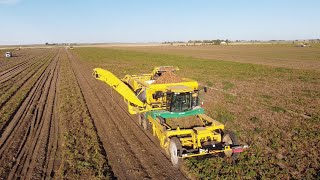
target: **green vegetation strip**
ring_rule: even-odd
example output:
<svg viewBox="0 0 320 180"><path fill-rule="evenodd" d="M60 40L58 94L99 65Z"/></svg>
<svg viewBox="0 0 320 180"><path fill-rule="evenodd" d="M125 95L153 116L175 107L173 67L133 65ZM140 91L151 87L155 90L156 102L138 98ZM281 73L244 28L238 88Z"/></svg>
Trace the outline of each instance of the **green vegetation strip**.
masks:
<svg viewBox="0 0 320 180"><path fill-rule="evenodd" d="M62 130L62 141L63 141L61 149L62 159L62 164L58 173L58 179L108 179L112 178L112 174L107 162L106 154L97 135L97 133L92 120L88 111L83 97L75 76L71 68L71 65L65 53L63 53L60 69L61 76L60 76L59 99L59 114Z"/></svg>
<svg viewBox="0 0 320 180"><path fill-rule="evenodd" d="M76 48L75 50L81 57L85 61L101 65L105 68L112 70L113 69L120 69L122 70L113 72L117 75L133 74L137 72L150 72L154 66L170 65L177 66L182 70L179 73L188 77L204 82L208 81L208 77L214 77L214 79L227 80L225 79L244 80L248 80L251 78L256 78L263 77L267 78L272 77L282 77L286 80L291 81L297 79L307 82L318 82L320 77L319 73L311 71L300 70L284 68L277 68L261 65L215 60L202 59L198 58L177 55L173 55L154 53L149 53L124 50L118 50L103 48ZM225 84L225 88L227 89L233 86L233 85L226 81Z"/></svg>

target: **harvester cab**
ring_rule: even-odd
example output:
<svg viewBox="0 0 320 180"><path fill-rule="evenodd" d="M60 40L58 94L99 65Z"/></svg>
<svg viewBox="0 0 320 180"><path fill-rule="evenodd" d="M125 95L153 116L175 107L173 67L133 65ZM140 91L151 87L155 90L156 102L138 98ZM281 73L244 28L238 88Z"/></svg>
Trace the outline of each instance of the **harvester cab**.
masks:
<svg viewBox="0 0 320 180"><path fill-rule="evenodd" d="M234 133L230 131L226 131L223 124L213 119L205 114L200 102L200 91L204 90L206 92L206 88L200 89L197 81L185 78L178 78L174 73L179 68L170 66L155 67L151 74L133 75L126 75L123 79L119 79L109 71L98 68L94 69L93 76L97 79L105 82L118 92L124 99L128 106L128 110L130 114L137 114L139 124L146 130L151 131L153 135L159 139L161 147L165 149L168 154L171 158L171 161L174 166L179 166L181 159L196 156L222 154L228 157L237 158L239 153L243 151L247 146L239 144L238 140Z"/></svg>
<svg viewBox="0 0 320 180"><path fill-rule="evenodd" d="M166 110L172 112L184 112L189 111L198 106L199 104L199 97L198 93L199 93L197 90L195 91L189 87L180 85L181 86L169 86L166 95L166 101L167 107L166 105Z"/></svg>

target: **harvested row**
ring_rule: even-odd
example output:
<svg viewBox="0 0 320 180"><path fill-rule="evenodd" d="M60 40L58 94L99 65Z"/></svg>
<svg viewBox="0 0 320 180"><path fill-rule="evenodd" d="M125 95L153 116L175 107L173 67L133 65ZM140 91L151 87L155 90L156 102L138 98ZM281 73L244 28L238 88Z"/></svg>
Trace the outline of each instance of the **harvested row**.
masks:
<svg viewBox="0 0 320 180"><path fill-rule="evenodd" d="M53 167L55 154L58 144L57 136L54 134L58 134L58 128L55 122L57 122L57 95L56 91L58 83L59 73L59 55L57 54L43 70L39 70L31 79L27 84L32 87L28 92L19 107L11 117L9 122L5 128L3 127L0 140L0 154L2 155L0 159L0 177L6 179L18 178L37 179L51 175L51 169L45 167ZM34 79L35 77L35 83L32 83Z"/></svg>
<svg viewBox="0 0 320 180"><path fill-rule="evenodd" d="M0 132L4 131L3 130L8 124L12 118L12 117L27 96L31 89L37 81L39 77L45 70L53 58L53 54L52 54L43 60L39 59L40 63L36 69L35 67L32 71L27 74L17 82L10 87L10 89L6 90L1 89L0 91L5 92L1 95L0 100L1 105L0 108L0 114L2 115L0 118Z"/></svg>
<svg viewBox="0 0 320 180"><path fill-rule="evenodd" d="M116 176L121 179L129 179L156 178L162 177L164 179L185 179L185 177L179 170L174 168L164 153L156 143L148 137L142 129L138 127L137 123L133 120L131 116L127 114L127 109L125 109L116 102L120 99L116 95L114 98L112 91L104 84L95 80L91 75L92 67L86 65L75 57L69 52L69 57L72 63L72 67L76 75L90 112L98 131L98 133L107 152L110 164Z"/></svg>
<svg viewBox="0 0 320 180"><path fill-rule="evenodd" d="M10 58L6 58L0 59L0 74L1 76L8 70L12 68L19 67L20 65L25 63L25 62L29 61L30 58L36 57L44 53L45 51L43 50L38 49L34 50L27 50L19 51L18 53L14 53L17 55L15 56Z"/></svg>
<svg viewBox="0 0 320 180"><path fill-rule="evenodd" d="M28 82L29 78L33 76L37 71L51 60L53 56L53 54L46 54L46 55L34 60L36 62L32 62L32 64L26 67L20 71L15 73L14 75L11 75L11 79L6 80L6 82L0 83L0 93L1 91L0 100L0 110L10 98L27 82Z"/></svg>
<svg viewBox="0 0 320 180"><path fill-rule="evenodd" d="M113 178L112 170L109 166L105 151L102 146L96 131L93 121L85 103L84 98L78 84L74 73L71 68L71 64L65 51L61 52L61 57L60 74L61 72L60 82L58 90L59 98L59 116L61 127L60 131L61 141L59 156L60 159L59 168L55 168L56 170L54 177L58 179L77 179L81 178L96 179L94 178L104 179Z"/></svg>
<svg viewBox="0 0 320 180"><path fill-rule="evenodd" d="M2 84L6 83L6 82L15 78L23 72L28 68L29 68L35 64L35 63L39 62L39 59L41 59L47 55L49 54L34 54L29 57L31 58L25 58L25 61L21 62L23 63L18 64L11 68L0 73L0 89L2 85Z"/></svg>

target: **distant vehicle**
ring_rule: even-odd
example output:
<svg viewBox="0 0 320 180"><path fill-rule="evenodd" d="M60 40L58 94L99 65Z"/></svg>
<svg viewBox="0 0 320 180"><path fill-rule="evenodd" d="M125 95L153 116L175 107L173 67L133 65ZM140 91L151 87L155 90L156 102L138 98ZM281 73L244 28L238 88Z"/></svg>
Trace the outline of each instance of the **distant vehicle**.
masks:
<svg viewBox="0 0 320 180"><path fill-rule="evenodd" d="M6 52L5 55L5 57L10 58L8 57L12 57L12 53L10 52Z"/></svg>
<svg viewBox="0 0 320 180"><path fill-rule="evenodd" d="M299 43L301 44L297 44L296 47L311 47L311 45L307 43Z"/></svg>

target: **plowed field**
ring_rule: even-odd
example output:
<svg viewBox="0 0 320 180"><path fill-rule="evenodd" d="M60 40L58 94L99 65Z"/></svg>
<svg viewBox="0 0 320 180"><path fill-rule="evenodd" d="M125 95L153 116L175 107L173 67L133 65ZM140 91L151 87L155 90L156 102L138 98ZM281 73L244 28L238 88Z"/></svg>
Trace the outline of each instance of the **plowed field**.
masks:
<svg viewBox="0 0 320 180"><path fill-rule="evenodd" d="M20 56L28 56L24 58L19 57L16 64L14 58L7 63L3 63L7 69L1 72L0 76L1 98L1 125L0 152L1 156L0 161L1 167L0 172L2 178L17 178L21 177L30 178L40 178L44 176L49 176L53 170L58 144L59 126L59 122L57 114L57 92L59 77L60 53L56 50L45 51L43 50Z"/></svg>
<svg viewBox="0 0 320 180"><path fill-rule="evenodd" d="M310 67L319 67L319 53L315 47L304 52L300 49L289 48L288 55L283 55L283 66L277 63L273 64L274 56L272 49L277 47L252 47L248 47L247 52L252 58L244 62L234 62L246 55L245 48L240 47L240 56L224 61L201 57L209 51L213 58L214 52L226 52L218 49L205 48L184 56L180 55L180 51L191 52L189 46L185 49L179 47L173 51L160 48L161 52L154 48L77 48L70 50L65 48L25 49L14 51L14 57L8 58L0 57L0 179L178 179L237 179L313 179L319 176L319 137L320 74L318 70ZM168 65L178 66L181 70L177 72L177 76L195 79L202 85L208 86L209 92L204 95L204 108L207 114L225 124L227 129L236 131L241 143L249 144L250 148L239 156L239 160L235 163L222 158L190 158L185 160L181 169L173 168L164 150L160 148L158 140L138 125L138 118L129 114L122 97L104 83L92 77L92 69L98 67L109 70L119 77L129 74L149 73L155 66ZM291 59L297 62L294 67L290 67ZM257 55L251 53L257 49L262 52ZM267 63L259 63L268 59L272 60ZM260 58L259 62L252 62L255 58ZM308 65L300 68L299 63ZM317 66L310 65L311 60Z"/></svg>
<svg viewBox="0 0 320 180"><path fill-rule="evenodd" d="M164 179L185 179L184 175L177 169L173 168L170 162L158 145L157 141L144 131L137 125L136 118L128 114L122 99L102 83L97 81L91 76L92 66L81 61L72 53L63 48L58 49L42 49L20 50L14 58L0 58L0 155L0 179L26 179L69 178L73 179L84 178L95 178L110 179L114 178L125 179L141 179L145 178Z"/></svg>

